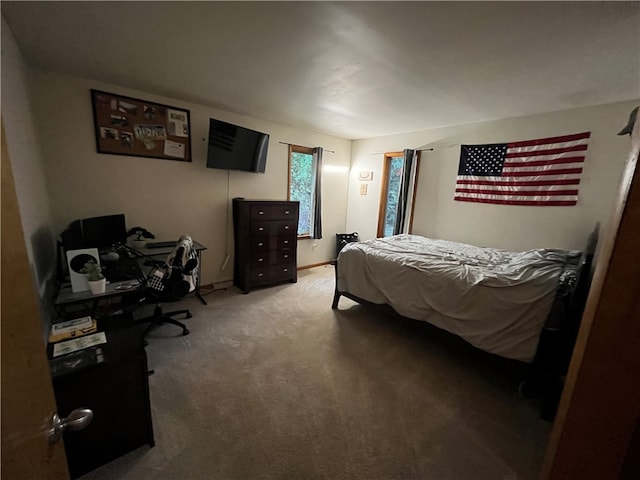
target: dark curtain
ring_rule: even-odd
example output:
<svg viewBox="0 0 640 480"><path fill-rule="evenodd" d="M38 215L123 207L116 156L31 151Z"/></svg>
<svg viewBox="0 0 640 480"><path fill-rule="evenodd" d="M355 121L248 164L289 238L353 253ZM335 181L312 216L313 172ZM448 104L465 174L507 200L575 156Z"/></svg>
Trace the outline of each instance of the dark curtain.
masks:
<svg viewBox="0 0 640 480"><path fill-rule="evenodd" d="M323 147L315 147L313 150L314 182L314 188L313 192L314 200L313 205L314 205L311 237L315 239L322 239L321 199L322 183Z"/></svg>
<svg viewBox="0 0 640 480"><path fill-rule="evenodd" d="M409 233L412 205L413 207L415 181L418 159L417 161L418 151L406 148L403 152L403 170L399 196L396 215L396 221L394 229L394 234Z"/></svg>

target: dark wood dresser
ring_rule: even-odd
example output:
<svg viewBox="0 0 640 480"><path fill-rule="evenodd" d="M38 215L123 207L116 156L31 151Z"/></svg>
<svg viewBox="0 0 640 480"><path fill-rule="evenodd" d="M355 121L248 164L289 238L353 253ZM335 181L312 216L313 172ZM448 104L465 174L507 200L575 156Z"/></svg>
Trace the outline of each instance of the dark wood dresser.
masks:
<svg viewBox="0 0 640 480"><path fill-rule="evenodd" d="M297 236L299 201L281 201L247 200L240 198L233 198L233 209L235 258L234 267L234 284L246 294L254 287L266 286L285 281L297 282Z"/></svg>

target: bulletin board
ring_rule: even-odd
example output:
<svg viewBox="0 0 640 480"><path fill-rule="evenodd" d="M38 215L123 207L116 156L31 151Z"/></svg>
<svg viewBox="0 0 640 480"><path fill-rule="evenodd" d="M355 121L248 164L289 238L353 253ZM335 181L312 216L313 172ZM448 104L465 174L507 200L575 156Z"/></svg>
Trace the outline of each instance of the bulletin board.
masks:
<svg viewBox="0 0 640 480"><path fill-rule="evenodd" d="M96 143L98 153L146 157L191 162L190 112L188 110L91 89L91 93L93 108Z"/></svg>

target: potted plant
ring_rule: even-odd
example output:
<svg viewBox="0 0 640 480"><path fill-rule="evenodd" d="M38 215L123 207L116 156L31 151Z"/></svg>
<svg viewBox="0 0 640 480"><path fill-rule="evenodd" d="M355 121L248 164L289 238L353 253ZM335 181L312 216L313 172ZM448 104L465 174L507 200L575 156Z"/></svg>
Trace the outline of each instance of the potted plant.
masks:
<svg viewBox="0 0 640 480"><path fill-rule="evenodd" d="M106 279L102 273L102 269L100 265L93 261L87 261L81 271L86 277L91 291L94 294L104 293L106 289Z"/></svg>
<svg viewBox="0 0 640 480"><path fill-rule="evenodd" d="M155 238L154 234L142 227L137 226L130 229L127 233L127 238L132 236L136 237L131 241L133 247L138 249L143 248L146 244L146 240Z"/></svg>

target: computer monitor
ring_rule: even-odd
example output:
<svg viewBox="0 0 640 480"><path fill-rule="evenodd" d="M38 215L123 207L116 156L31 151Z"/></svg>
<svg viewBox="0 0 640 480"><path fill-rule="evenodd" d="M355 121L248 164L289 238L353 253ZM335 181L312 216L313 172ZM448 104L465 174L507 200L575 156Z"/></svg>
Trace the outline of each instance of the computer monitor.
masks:
<svg viewBox="0 0 640 480"><path fill-rule="evenodd" d="M116 244L125 243L127 238L126 233L125 217L124 214L111 215L84 219L82 221L83 242L86 247L95 247L99 249L108 248Z"/></svg>
<svg viewBox="0 0 640 480"><path fill-rule="evenodd" d="M111 247L116 244L125 243L127 239L125 219L125 214L109 215L82 219L72 222L69 227L62 235L65 250L85 248L96 248L103 250Z"/></svg>

